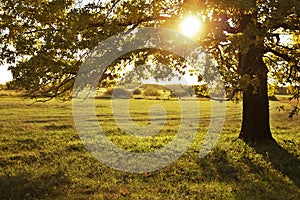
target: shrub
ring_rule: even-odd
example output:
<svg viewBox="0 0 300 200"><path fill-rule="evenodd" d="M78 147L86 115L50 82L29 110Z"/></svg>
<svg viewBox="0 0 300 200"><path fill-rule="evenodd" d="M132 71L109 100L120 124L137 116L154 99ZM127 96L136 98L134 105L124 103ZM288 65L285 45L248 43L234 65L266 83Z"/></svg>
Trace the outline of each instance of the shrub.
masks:
<svg viewBox="0 0 300 200"><path fill-rule="evenodd" d="M145 89L144 94L146 96L160 96L160 92L156 89L152 87L147 87L149 88Z"/></svg>
<svg viewBox="0 0 300 200"><path fill-rule="evenodd" d="M131 96L131 92L130 92L124 88L108 88L104 94L107 96L110 96L114 98L130 98Z"/></svg>
<svg viewBox="0 0 300 200"><path fill-rule="evenodd" d="M271 101L278 101L277 97L274 95L270 95L272 96L268 96L268 99Z"/></svg>
<svg viewBox="0 0 300 200"><path fill-rule="evenodd" d="M135 95L141 95L142 94L142 90L138 88L134 90L133 93Z"/></svg>

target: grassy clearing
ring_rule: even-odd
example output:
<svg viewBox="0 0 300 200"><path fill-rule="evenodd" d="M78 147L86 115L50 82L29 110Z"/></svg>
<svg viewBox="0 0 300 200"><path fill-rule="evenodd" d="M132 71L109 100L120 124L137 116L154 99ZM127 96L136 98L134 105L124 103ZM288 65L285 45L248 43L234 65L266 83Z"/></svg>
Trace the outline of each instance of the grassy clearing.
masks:
<svg viewBox="0 0 300 200"><path fill-rule="evenodd" d="M198 153L210 120L210 101L204 101L199 102L201 109L201 120L197 135L195 140L187 152L174 163L161 170L149 173L137 174L132 174L114 170L100 163L87 152L75 129L70 102L58 102L54 101L26 106L26 102L16 97L5 97L0 97L0 199L300 199L300 171L299 166L300 148L300 121L299 116L292 120L288 118L289 102L284 99L271 103L271 123L273 135L280 146L269 144L262 146L250 146L237 138L241 122L241 104L227 103L227 115L222 135L215 148L205 158L199 159ZM96 104L97 115L99 122L106 134L113 142L129 151L140 152L148 152L162 147L172 140L176 133L180 122L180 109L177 101L130 100L130 112L133 119L137 123L144 126L150 122L149 109L153 104L160 104L165 108L168 114L166 124L158 135L147 139L138 139L128 135L117 126L111 113L111 100L99 99ZM287 110L279 112L276 108L284 103Z"/></svg>

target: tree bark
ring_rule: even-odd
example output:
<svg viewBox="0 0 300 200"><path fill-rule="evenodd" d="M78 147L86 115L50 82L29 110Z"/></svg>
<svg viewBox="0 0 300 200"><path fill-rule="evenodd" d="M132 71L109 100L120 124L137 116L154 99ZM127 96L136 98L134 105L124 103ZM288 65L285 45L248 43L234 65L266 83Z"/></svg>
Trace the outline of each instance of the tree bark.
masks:
<svg viewBox="0 0 300 200"><path fill-rule="evenodd" d="M243 103L242 124L241 131L239 137L245 141L250 142L261 142L267 140L273 140L272 135L270 130L269 115L268 87L267 82L267 75L268 71L267 67L262 60L263 52L260 48L252 46L244 56L242 56L241 60L242 75L252 78L250 82L247 82L243 93Z"/></svg>

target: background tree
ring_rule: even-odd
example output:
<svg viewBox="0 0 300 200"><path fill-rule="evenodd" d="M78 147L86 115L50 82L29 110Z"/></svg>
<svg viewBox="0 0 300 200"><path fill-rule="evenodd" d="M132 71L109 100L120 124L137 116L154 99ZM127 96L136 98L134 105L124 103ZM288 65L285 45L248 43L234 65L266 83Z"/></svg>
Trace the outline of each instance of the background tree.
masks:
<svg viewBox="0 0 300 200"><path fill-rule="evenodd" d="M293 98L299 98L300 76L299 57L299 24L300 6L298 0L285 1L281 0L210 0L170 0L166 1L148 0L137 0L133 1L121 0L113 0L106 3L102 1L93 1L89 4L83 5L79 1L65 0L45 0L33 1L5 0L0 2L0 14L1 64L8 63L13 74L15 85L25 89L32 95L41 94L50 98L65 94L71 91L77 71L82 62L82 58L100 42L113 35L120 32L133 30L139 27L149 26L154 27L166 27L176 29L180 20L187 15L195 15L202 19L205 26L204 32L199 34L198 41L216 60L228 93L232 97L238 92L243 92L243 120L240 138L250 141L263 141L272 138L269 123L269 109L267 87L268 75L284 86L288 83L293 89ZM170 55L166 52L146 50L141 52L133 52L125 58L120 58L116 63L127 61L138 56L145 58L149 56L162 57L166 60L181 59L174 55ZM115 73L106 73L107 78L112 79L119 74ZM295 106L293 113L297 113L299 109ZM286 42L285 38L290 38L291 42ZM177 66L180 71L184 65Z"/></svg>

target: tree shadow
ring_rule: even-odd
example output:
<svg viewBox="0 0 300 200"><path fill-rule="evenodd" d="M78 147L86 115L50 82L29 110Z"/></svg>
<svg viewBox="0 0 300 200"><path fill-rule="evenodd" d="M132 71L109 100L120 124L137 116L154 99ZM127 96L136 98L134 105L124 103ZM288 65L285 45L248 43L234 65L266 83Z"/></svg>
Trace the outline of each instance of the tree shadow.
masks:
<svg viewBox="0 0 300 200"><path fill-rule="evenodd" d="M281 146L274 140L270 140L263 143L247 143L249 146L256 150L256 152L262 155L265 160L269 161L276 170L280 171L283 175L288 177L296 186L300 188L300 159L295 155L294 155ZM294 145L298 145L289 140L284 142L289 142L293 144ZM300 147L294 147L297 149Z"/></svg>
<svg viewBox="0 0 300 200"><path fill-rule="evenodd" d="M205 171L203 181L212 181L223 182L231 186L233 195L238 199L278 199L282 198L291 199L296 199L300 196L299 189L299 172L300 162L298 158L290 153L275 142L268 142L264 144L248 144L239 139L234 143L234 145L226 147L215 147L213 151L203 158L198 161L199 167Z"/></svg>
<svg viewBox="0 0 300 200"><path fill-rule="evenodd" d="M10 176L0 176L0 199L46 199L50 197L58 197L64 194L64 189L69 185L70 181L68 177L63 173L63 172L59 171L53 174L43 174L39 176L35 176L35 175L27 173L21 173L16 175Z"/></svg>

